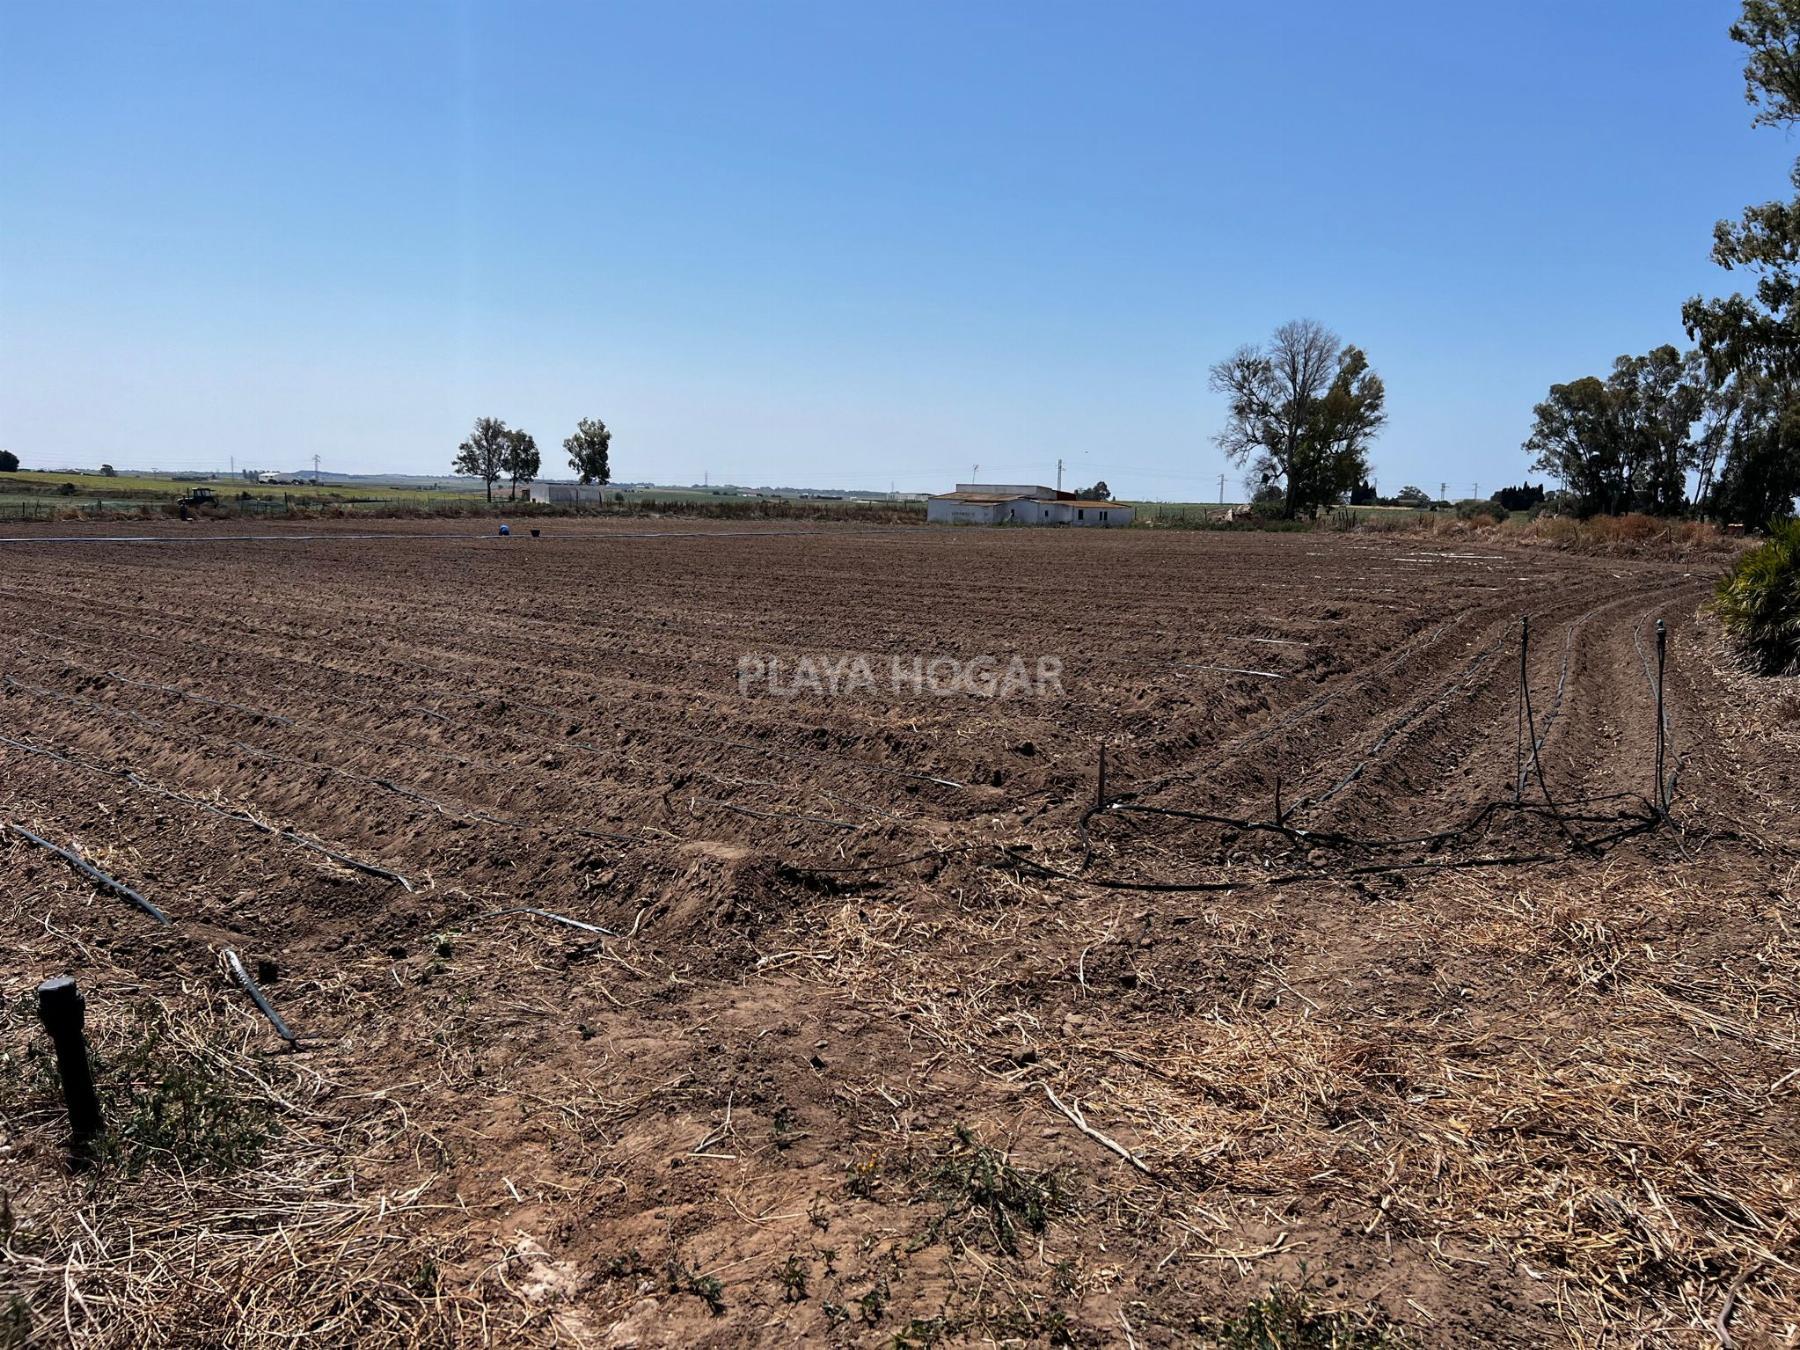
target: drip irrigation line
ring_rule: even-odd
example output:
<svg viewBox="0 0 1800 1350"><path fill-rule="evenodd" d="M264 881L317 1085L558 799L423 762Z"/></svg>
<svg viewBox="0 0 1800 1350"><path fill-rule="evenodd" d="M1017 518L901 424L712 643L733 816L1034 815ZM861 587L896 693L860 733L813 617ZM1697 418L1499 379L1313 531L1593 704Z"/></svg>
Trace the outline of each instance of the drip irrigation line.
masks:
<svg viewBox="0 0 1800 1350"><path fill-rule="evenodd" d="M160 925L167 925L171 922L167 914L135 890L90 864L74 850L60 846L15 823L9 823L9 828L25 840L60 857L99 888L132 903L151 917Z"/></svg>
<svg viewBox="0 0 1800 1350"><path fill-rule="evenodd" d="M400 874L350 856L292 830L267 824L244 810L226 807L147 781L130 769L114 769L0 734L0 743L62 763L117 779L148 793L179 802L250 826L258 830L319 853L348 868L391 881L410 893L413 889L412 883Z"/></svg>
<svg viewBox="0 0 1800 1350"><path fill-rule="evenodd" d="M1656 708L1658 740L1656 774L1657 787L1662 796L1665 813L1673 799L1677 782L1687 759L1687 754L1677 752L1660 677L1662 665L1666 657L1666 650L1659 649L1659 670L1656 676L1652 674L1647 653L1644 648L1641 629L1635 624L1633 630L1633 641L1650 694ZM1668 753L1674 753L1675 763L1665 779L1663 771Z"/></svg>
<svg viewBox="0 0 1800 1350"><path fill-rule="evenodd" d="M1577 632L1596 613L1605 606L1597 605L1566 626L1557 683L1550 707L1543 721L1540 734L1536 727L1527 726L1527 734L1533 763L1537 762L1538 753L1547 741L1551 726L1560 714L1570 672L1574 638ZM1522 794L1531 772L1528 768L1520 766L1516 785L1518 794ZM1522 687L1529 693L1528 677L1522 676Z"/></svg>
<svg viewBox="0 0 1800 1350"><path fill-rule="evenodd" d="M1289 810L1288 814L1326 804L1344 792L1361 777L1371 761L1385 749L1391 742L1429 712L1446 707L1458 693L1465 690L1499 649L1497 645L1480 653L1469 663L1461 677L1442 693L1421 703L1388 725L1364 755L1341 780L1317 797L1305 798Z"/></svg>
<svg viewBox="0 0 1800 1350"><path fill-rule="evenodd" d="M658 728L648 734L742 750L797 762L851 765L862 770L929 783L957 790L967 790L967 784L921 772L872 762L851 756L792 751L693 732L684 732ZM564 710L512 699L516 706L553 718L566 720L572 715ZM600 753L598 747L568 738L555 738L555 740Z"/></svg>
<svg viewBox="0 0 1800 1350"><path fill-rule="evenodd" d="M1174 662L1173 667L1180 669L1189 669L1210 672L1226 673L1283 680L1289 677L1282 673L1237 667L1181 662Z"/></svg>
<svg viewBox="0 0 1800 1350"><path fill-rule="evenodd" d="M245 991L279 1036L291 1045L298 1045L298 1038L288 1027L247 971L235 950L228 947L222 952L230 975Z"/></svg>
<svg viewBox="0 0 1800 1350"><path fill-rule="evenodd" d="M614 931L598 925L575 919L537 907L522 906L492 911L475 917L499 917L522 914L543 918L579 930L607 937L619 938L623 936Z"/></svg>
<svg viewBox="0 0 1800 1350"><path fill-rule="evenodd" d="M898 859L863 865L840 867L791 866L794 873L813 875L839 875L869 873L890 870L920 862L942 859L972 851L980 845L968 844L929 851Z"/></svg>
<svg viewBox="0 0 1800 1350"><path fill-rule="evenodd" d="M114 671L109 670L104 673L108 678L125 685L167 693L183 700L240 712L260 720L291 728L296 724L289 718L229 701L212 698L173 686L130 678Z"/></svg>
<svg viewBox="0 0 1800 1350"><path fill-rule="evenodd" d="M690 805L698 804L717 808L758 819L786 819L854 832L859 827L853 823L815 815L775 810L767 810L747 807L715 799L696 797L689 797Z"/></svg>
<svg viewBox="0 0 1800 1350"><path fill-rule="evenodd" d="M349 869L389 881L411 894L414 888L411 882L401 874L340 852L290 829L271 825L258 819L245 810L221 806L197 797L143 781L133 771L125 770L118 776L147 791L200 809L215 815L249 825L258 830L316 852Z"/></svg>
<svg viewBox="0 0 1800 1350"><path fill-rule="evenodd" d="M1547 809L1532 803L1522 803L1501 799L1482 805L1467 822L1450 830L1415 836L1388 838L1361 838L1337 831L1313 830L1288 825L1280 821L1265 821L1144 804L1117 802L1108 805L1108 813L1143 814L1191 820L1246 832L1276 833L1298 844L1374 853L1403 847L1435 850L1451 843L1467 840L1478 832L1498 811L1511 811L1540 816L1551 814ZM1573 815L1559 810L1556 818L1595 824L1637 823L1639 817L1591 813ZM1631 794L1611 794L1605 798L1583 799L1582 803L1601 800L1615 800Z"/></svg>

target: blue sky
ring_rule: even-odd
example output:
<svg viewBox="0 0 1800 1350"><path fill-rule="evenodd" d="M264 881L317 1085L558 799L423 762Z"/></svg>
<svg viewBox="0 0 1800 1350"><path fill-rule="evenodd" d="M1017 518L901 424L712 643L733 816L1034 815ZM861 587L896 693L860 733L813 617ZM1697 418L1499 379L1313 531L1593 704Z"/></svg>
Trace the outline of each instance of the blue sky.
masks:
<svg viewBox="0 0 1800 1350"><path fill-rule="evenodd" d="M1222 409L1205 384L1209 364L1293 316L1317 317L1366 349L1389 385L1391 421L1374 454L1382 490L1449 480L1453 497L1521 479L1530 409L1551 382L1603 371L1616 354L1680 339L1680 301L1734 286L1707 258L1713 221L1784 192L1795 141L1749 125L1729 0L1568 0L1511 4L907 3L202 3L61 5L0 0L0 443L32 466L299 467L441 473L476 415L495 414L535 432L551 472L577 417L609 421L617 478L940 489L956 478L1044 481L1062 456L1072 478L1133 497L1206 498L1241 479L1211 443Z"/></svg>

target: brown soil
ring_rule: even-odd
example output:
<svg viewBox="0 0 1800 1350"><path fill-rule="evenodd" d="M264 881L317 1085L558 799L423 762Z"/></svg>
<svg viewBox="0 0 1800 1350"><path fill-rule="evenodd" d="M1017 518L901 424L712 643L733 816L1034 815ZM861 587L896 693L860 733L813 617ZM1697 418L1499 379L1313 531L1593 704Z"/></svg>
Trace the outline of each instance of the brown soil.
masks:
<svg viewBox="0 0 1800 1350"><path fill-rule="evenodd" d="M543 539L387 521L234 529L47 527L0 545L0 817L81 853L171 915L166 929L15 834L0 836L0 1198L0 1305L46 1340L259 1343L303 1331L345 1342L656 1344L1188 1343L1278 1283L1425 1345L1581 1343L1792 1344L1800 1309L1796 1262L1800 699L1734 672L1703 609L1711 566L1336 535L1009 532L545 521ZM171 1157L132 1178L106 1167L70 1179L53 1092L23 1069L39 979L76 974L99 1044L128 1043L157 1006L232 1084L279 1103L280 1131L252 1172L214 1177ZM891 692L890 657L1060 657L1062 695L1000 699ZM870 656L876 688L842 696L738 691L740 656ZM1670 822L1653 819L1655 621L1669 627ZM226 947L255 969L301 1046L287 1049L219 966ZM1525 614L1542 783L1519 751L1519 615ZM1043 1219L964 1183L998 1155ZM1093 812L1102 742L1109 810ZM351 869L306 842L408 879Z"/></svg>

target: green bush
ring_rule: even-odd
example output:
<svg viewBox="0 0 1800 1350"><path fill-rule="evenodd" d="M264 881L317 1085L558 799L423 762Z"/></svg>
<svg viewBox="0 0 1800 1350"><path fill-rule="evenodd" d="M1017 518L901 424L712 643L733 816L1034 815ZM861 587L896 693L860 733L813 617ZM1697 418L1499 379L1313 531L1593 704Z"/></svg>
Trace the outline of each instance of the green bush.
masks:
<svg viewBox="0 0 1800 1350"><path fill-rule="evenodd" d="M1716 606L1720 619L1752 668L1763 675L1800 675L1800 519L1776 527L1770 541L1743 555L1719 585Z"/></svg>
<svg viewBox="0 0 1800 1350"><path fill-rule="evenodd" d="M1378 1318L1360 1318L1345 1312L1319 1312L1313 1308L1303 1265L1301 1286L1292 1290L1275 1285L1267 1296L1250 1304L1242 1313L1202 1331L1202 1343L1223 1350L1405 1350L1406 1342L1397 1330Z"/></svg>
<svg viewBox="0 0 1800 1350"><path fill-rule="evenodd" d="M1505 523L1510 517L1510 512L1496 501L1485 499L1465 499L1457 502L1455 509L1458 519L1469 521L1484 519L1497 523Z"/></svg>

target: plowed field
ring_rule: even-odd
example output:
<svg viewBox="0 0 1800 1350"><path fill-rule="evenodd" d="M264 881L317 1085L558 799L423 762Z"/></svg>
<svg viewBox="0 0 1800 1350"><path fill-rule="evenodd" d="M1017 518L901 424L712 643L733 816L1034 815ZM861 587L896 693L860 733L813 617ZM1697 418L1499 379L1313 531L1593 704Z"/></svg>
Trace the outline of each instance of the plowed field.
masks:
<svg viewBox="0 0 1800 1350"><path fill-rule="evenodd" d="M205 523L152 543L38 534L0 544L0 819L73 851L168 914L164 926L13 829L0 834L0 1310L43 1342L656 1344L1201 1343L1273 1286L1303 1290L1315 1314L1419 1345L1791 1342L1799 1315L1800 1112L1800 701L1735 673L1703 608L1714 567L1322 534L587 527L552 520L539 540L408 526L241 531ZM81 982L115 1149L74 1174L32 991L63 972ZM1059 665L1061 686L994 697L894 684L895 663L1014 658ZM289 1046L230 977L234 952L299 1041ZM1668 636L1663 774L1657 777L1657 620ZM792 678L863 658L870 681Z"/></svg>

